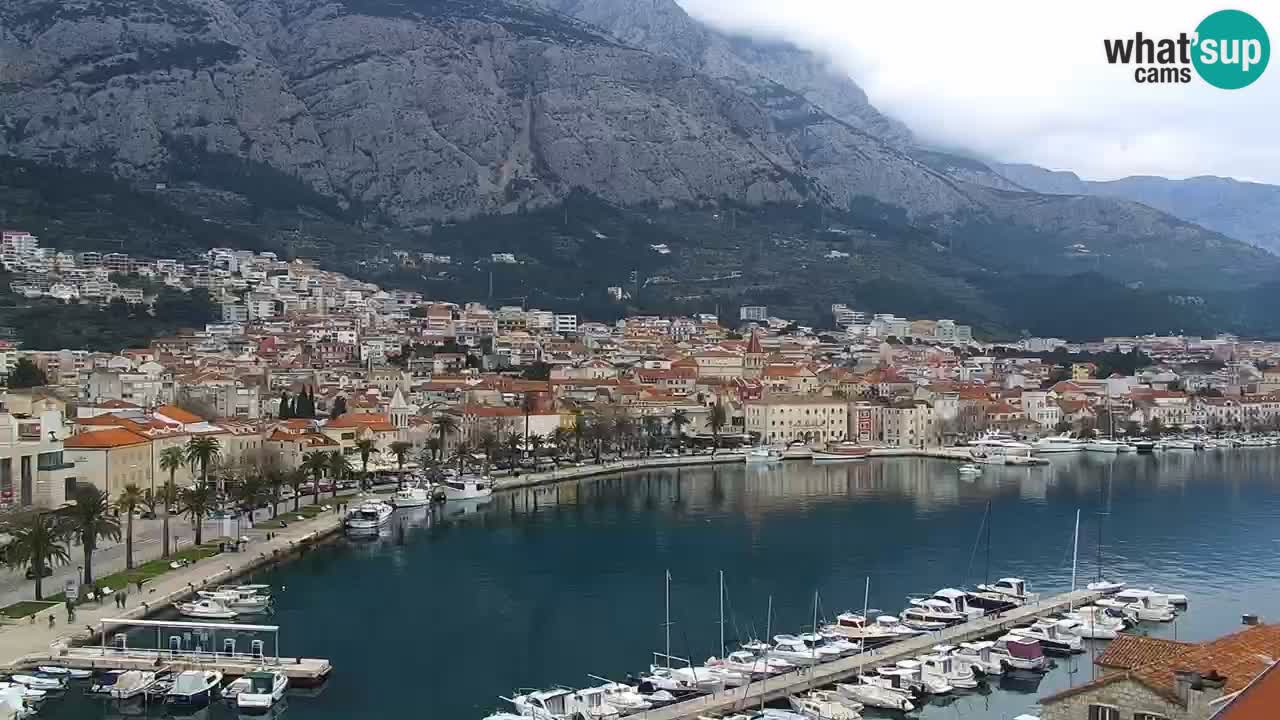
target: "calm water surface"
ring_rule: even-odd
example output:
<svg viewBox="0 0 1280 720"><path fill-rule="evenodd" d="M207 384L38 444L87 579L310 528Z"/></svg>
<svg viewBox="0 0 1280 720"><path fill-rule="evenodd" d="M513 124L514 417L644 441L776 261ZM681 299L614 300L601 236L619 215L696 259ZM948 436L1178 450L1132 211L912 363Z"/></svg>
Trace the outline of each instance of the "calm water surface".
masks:
<svg viewBox="0 0 1280 720"><path fill-rule="evenodd" d="M1190 610L1175 623L1143 630L1195 641L1234 630L1243 611L1275 617L1280 596L1280 450L1242 449L1221 452L1109 457L1096 455L1061 456L1042 469L989 468L977 481L959 480L954 463L913 459L874 460L842 465L789 464L648 471L501 494L486 505L409 511L380 540L338 542L255 578L277 587L274 623L280 623L285 654L331 658L337 672L322 691L291 696L282 717L299 720L434 718L480 720L517 687L589 684L588 673L619 679L646 666L663 644L663 577L671 571L672 653L701 660L719 652L717 572L726 572L728 637L764 634L768 598L773 596L773 633L795 631L811 622L815 590L824 616L862 607L865 579L871 577L871 606L897 613L909 594L983 581L989 565L980 527L991 503L990 574L1024 576L1042 593L1070 588L1073 523L1081 508L1080 582L1096 576L1100 526L1106 575L1191 595ZM1092 678L1086 656L1060 665L1037 685L999 686L912 714L924 718L1010 718L1033 707L1038 697ZM71 694L48 705L40 717L70 720L116 717L118 709ZM221 706L205 713L210 719L235 715Z"/></svg>

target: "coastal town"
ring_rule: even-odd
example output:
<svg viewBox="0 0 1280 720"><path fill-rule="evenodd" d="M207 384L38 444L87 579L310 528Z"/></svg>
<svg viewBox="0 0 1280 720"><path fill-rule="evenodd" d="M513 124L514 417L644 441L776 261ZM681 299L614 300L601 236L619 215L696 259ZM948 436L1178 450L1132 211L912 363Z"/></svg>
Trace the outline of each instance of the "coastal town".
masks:
<svg viewBox="0 0 1280 720"><path fill-rule="evenodd" d="M654 467L809 458L816 462L908 455L963 461L959 477L972 480L985 464L1034 465L1053 453L1215 449L1274 445L1280 426L1280 344L1234 337L1140 336L1081 342L1057 338L984 339L953 319L914 319L838 303L824 327L804 327L757 305L685 317L628 314L611 322L519 305L449 302L356 280L310 261L218 248L188 262L53 251L25 232L5 231L0 255L14 294L66 303L156 303L142 287L206 293L220 317L136 347L105 350L0 346L6 385L0 431L0 520L65 513L85 555L62 594L9 606L48 620L51 635L61 612L115 625L143 624L164 606L213 625L270 611L269 587L210 584L199 561L250 540L227 519L248 513L262 550L224 564L228 581L335 531L383 533L392 514L437 500L411 485L456 463L454 488L518 487ZM662 719L690 717L758 701L789 702L800 717L851 719L865 706L900 710L1004 674L1022 651L1081 653L1081 640L1114 641L1097 659L1101 679L1041 698L1044 719L1113 718L1093 707L1160 707L1164 718L1207 720L1206 707L1239 696L1254 703L1250 682L1270 666L1248 658L1255 648L1280 651L1272 626L1262 625L1208 643L1177 643L1120 633L1135 624L1175 622L1187 599L1102 580L1041 601L1016 577L966 593L946 587L890 618L844 614L815 645L778 634L778 644L738 650L688 676L655 664L636 688L615 683L576 692L540 691L515 697L517 717L568 718L600 691L610 712ZM234 653L207 657L198 643L189 653L195 668L173 676L212 698L224 673L251 678L243 688L221 688L231 702L277 702L269 688L323 684L333 666L324 658L297 658L286 671ZM104 589L88 568L97 544L128 537L126 579L165 595L130 604L127 587ZM100 656L70 647L23 680L23 693L63 692L79 661L96 669ZM133 523L155 522L157 504L164 514L163 550L152 543L139 559L162 558L153 576L134 575ZM332 513L354 493L389 479L402 489L389 501L358 502L346 518ZM24 549L8 561L38 584L68 545L39 558ZM899 660L899 668L829 690L810 689L848 678L868 660ZM149 692L171 703L176 684L134 669ZM148 667L156 651L121 648L111 662ZM42 627L26 627L28 649L49 642ZM211 518L219 547L204 544L200 533ZM101 606L107 591L116 594L116 617ZM1223 657L1236 658L1233 675L1218 675ZM105 518L123 508L129 525ZM80 641L106 637L89 626Z"/></svg>

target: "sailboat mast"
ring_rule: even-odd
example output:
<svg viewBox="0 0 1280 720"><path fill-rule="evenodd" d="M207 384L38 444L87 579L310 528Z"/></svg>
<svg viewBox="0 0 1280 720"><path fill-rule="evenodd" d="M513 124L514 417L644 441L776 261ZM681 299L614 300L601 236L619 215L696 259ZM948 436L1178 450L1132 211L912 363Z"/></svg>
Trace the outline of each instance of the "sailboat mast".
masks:
<svg viewBox="0 0 1280 720"><path fill-rule="evenodd" d="M665 580L665 620L664 624L665 632L665 651L666 665L669 670L671 662L670 613L670 588L671 574L667 569Z"/></svg>
<svg viewBox="0 0 1280 720"><path fill-rule="evenodd" d="M816 589L814 594L813 617L813 633L816 637L818 633L817 623L818 603L818 592ZM816 639L812 646L812 655L816 662L816 652L817 644Z"/></svg>
<svg viewBox="0 0 1280 720"><path fill-rule="evenodd" d="M986 544L985 557L984 582L990 584L990 563L991 541L991 528L992 524L991 520L992 502L990 499L987 506L986 529Z"/></svg>
<svg viewBox="0 0 1280 720"><path fill-rule="evenodd" d="M772 594L768 598L768 607L767 611L765 645L767 645L771 637L772 601ZM769 674L767 671L762 679L762 686L760 696L760 709L763 713L767 684ZM765 654L766 669L768 666L768 650Z"/></svg>
<svg viewBox="0 0 1280 720"><path fill-rule="evenodd" d="M1081 512L1078 507L1076 515L1075 526L1073 537L1073 553L1072 576L1072 591L1075 592L1077 588L1077 567L1078 555L1079 533L1080 516Z"/></svg>
<svg viewBox="0 0 1280 720"><path fill-rule="evenodd" d="M720 627L720 657L724 658L726 654L725 651L725 629L724 606L724 573L722 569L719 573L719 597Z"/></svg>

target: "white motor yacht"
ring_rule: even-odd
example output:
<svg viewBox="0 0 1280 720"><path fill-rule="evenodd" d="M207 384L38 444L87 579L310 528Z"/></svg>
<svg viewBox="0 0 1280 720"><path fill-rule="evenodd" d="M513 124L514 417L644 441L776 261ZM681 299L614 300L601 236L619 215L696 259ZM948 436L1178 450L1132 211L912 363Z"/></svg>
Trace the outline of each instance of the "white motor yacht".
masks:
<svg viewBox="0 0 1280 720"><path fill-rule="evenodd" d="M55 692L63 690L67 687L65 680L54 677L45 677L22 674L15 674L10 677L11 681L28 688L50 692Z"/></svg>
<svg viewBox="0 0 1280 720"><path fill-rule="evenodd" d="M471 500L491 497L493 490L492 482L487 478L474 475L462 475L457 477L447 478L441 486L447 500Z"/></svg>
<svg viewBox="0 0 1280 720"><path fill-rule="evenodd" d="M989 584L981 584L977 586L979 591L990 593L1003 597L1020 606L1032 602L1036 602L1039 598L1038 594L1029 592L1026 581L1020 578L1006 577Z"/></svg>
<svg viewBox="0 0 1280 720"><path fill-rule="evenodd" d="M193 708L198 708L207 706L217 692L223 677L221 672L213 670L192 670L182 672L177 675L172 687L166 695L166 701L171 705Z"/></svg>
<svg viewBox="0 0 1280 720"><path fill-rule="evenodd" d="M367 501L350 510L344 520L344 527L351 532L375 532L388 523L393 512L393 507L381 501Z"/></svg>
<svg viewBox="0 0 1280 720"><path fill-rule="evenodd" d="M205 598L189 603L178 603L176 607L181 615L192 618L220 620L227 620L236 618L239 613L216 600Z"/></svg>
<svg viewBox="0 0 1280 720"><path fill-rule="evenodd" d="M757 678L775 675L795 669L795 664L781 658L776 657L758 656L746 650L740 650L729 653L724 659L712 657L705 662L706 667L721 667Z"/></svg>
<svg viewBox="0 0 1280 720"><path fill-rule="evenodd" d="M1082 638L1091 639L1113 639L1127 627L1123 610L1092 605L1087 605L1067 613L1065 617L1079 623L1074 629Z"/></svg>
<svg viewBox="0 0 1280 720"><path fill-rule="evenodd" d="M650 666L650 673L640 679L650 682L655 688L675 693L703 692L710 693L719 692L724 689L724 683L722 678L704 672L699 673L697 668L688 667L678 668L655 665Z"/></svg>
<svg viewBox="0 0 1280 720"><path fill-rule="evenodd" d="M654 707L654 703L647 699L639 693L636 687L622 683L614 682L608 682L598 687L603 694L605 702L618 710L621 715L627 715L645 711Z"/></svg>
<svg viewBox="0 0 1280 720"><path fill-rule="evenodd" d="M974 671L967 662L958 662L954 656L956 647L947 645L938 645L933 648L934 652L916 657L921 664L922 674L926 677L931 677L957 689L972 689L977 687L977 682Z"/></svg>
<svg viewBox="0 0 1280 720"><path fill-rule="evenodd" d="M392 496L391 503L397 509L421 507L431 504L431 493L424 487L417 485L410 485L399 490Z"/></svg>
<svg viewBox="0 0 1280 720"><path fill-rule="evenodd" d="M811 648L824 649L837 652L840 657L861 653L862 647L859 643L853 642L839 635L828 636L820 633L804 633L796 636Z"/></svg>
<svg viewBox="0 0 1280 720"><path fill-rule="evenodd" d="M860 704L857 709L849 705L850 701L830 691L813 691L804 695L794 695L788 698L793 711L810 720L859 720L863 717L859 714Z"/></svg>
<svg viewBox="0 0 1280 720"><path fill-rule="evenodd" d="M1044 437L1032 443L1033 450L1039 454L1069 453L1080 452L1086 449L1083 442L1063 433L1062 435Z"/></svg>
<svg viewBox="0 0 1280 720"><path fill-rule="evenodd" d="M1101 438L1086 441L1085 446L1085 450L1089 452L1114 454L1117 453L1134 452L1137 450L1132 445L1111 439Z"/></svg>
<svg viewBox="0 0 1280 720"><path fill-rule="evenodd" d="M910 606L903 611L902 615L903 623L918 630L933 631L965 622L971 618L968 614L956 611L951 603L935 597L922 599L914 598L909 600Z"/></svg>
<svg viewBox="0 0 1280 720"><path fill-rule="evenodd" d="M1078 653L1084 650L1081 637L1073 630L1074 621L1063 622L1045 618L1038 618L1031 626L1022 628L1014 628L1009 633L1037 640L1045 650L1062 653Z"/></svg>
<svg viewBox="0 0 1280 720"><path fill-rule="evenodd" d="M925 674L923 664L917 659L899 660L895 665L898 670L910 674L912 680L918 684L922 692L929 694L939 695L951 693L954 688L940 676L934 673Z"/></svg>
<svg viewBox="0 0 1280 720"><path fill-rule="evenodd" d="M581 717L596 718L616 718L621 715L617 709L605 702L605 693L594 688L582 691L576 691L566 688L552 688L545 690L534 690L522 691L513 698L512 702L519 715L538 720L568 720Z"/></svg>
<svg viewBox="0 0 1280 720"><path fill-rule="evenodd" d="M1177 438L1164 441L1164 449L1171 451L1193 451L1197 450L1197 445L1194 441Z"/></svg>
<svg viewBox="0 0 1280 720"><path fill-rule="evenodd" d="M914 709L910 692L886 687L871 683L863 682L861 677L857 682L836 684L836 691L846 697L865 706L907 712Z"/></svg>
<svg viewBox="0 0 1280 720"><path fill-rule="evenodd" d="M750 464L780 462L783 458L783 453L775 448L765 447L754 447L747 450L744 454L744 462Z"/></svg>
<svg viewBox="0 0 1280 720"><path fill-rule="evenodd" d="M1004 669L999 659L993 656L992 650L996 644L992 641L961 642L952 656L959 662L967 663L974 672L984 675L1001 675Z"/></svg>
<svg viewBox="0 0 1280 720"><path fill-rule="evenodd" d="M979 475L982 473L982 469L980 465L973 463L964 463L958 469L958 471L961 476L966 476L971 477Z"/></svg>
<svg viewBox="0 0 1280 720"><path fill-rule="evenodd" d="M243 591L233 587L225 587L210 591L198 591L196 595L202 599L214 601L231 610L246 614L266 612L271 606L271 597L254 591Z"/></svg>
<svg viewBox="0 0 1280 720"><path fill-rule="evenodd" d="M1099 599L1096 604L1103 607L1120 609L1136 621L1163 622L1172 621L1176 616L1176 609L1167 595L1151 591L1131 588L1119 592L1112 596Z"/></svg>
<svg viewBox="0 0 1280 720"><path fill-rule="evenodd" d="M842 650L814 643L810 644L800 637L788 634L774 635L775 646L769 653L775 657L780 657L798 665L819 663L836 659L845 654Z"/></svg>
<svg viewBox="0 0 1280 720"><path fill-rule="evenodd" d="M269 670L264 668L247 673L242 679L249 679L248 687L241 690L235 697L236 706L241 713L250 714L265 714L277 703L283 699L289 683L286 673L281 670Z"/></svg>
<svg viewBox="0 0 1280 720"><path fill-rule="evenodd" d="M1041 671L1048 667L1048 660L1039 641L1031 637L1010 633L996 639L989 650L991 658L999 663L1002 668L1018 670Z"/></svg>
<svg viewBox="0 0 1280 720"><path fill-rule="evenodd" d="M846 612L837 616L835 623L822 626L821 631L825 637L839 636L861 644L866 647L871 647L884 644L900 638L918 634L918 632L900 624L895 617L883 616L892 620L892 625L882 625L877 622L870 622L860 614Z"/></svg>
<svg viewBox="0 0 1280 720"><path fill-rule="evenodd" d="M1127 587L1127 583L1123 582L1114 582L1101 579L1090 583L1086 587L1087 590L1100 593L1104 595L1112 595L1119 592Z"/></svg>

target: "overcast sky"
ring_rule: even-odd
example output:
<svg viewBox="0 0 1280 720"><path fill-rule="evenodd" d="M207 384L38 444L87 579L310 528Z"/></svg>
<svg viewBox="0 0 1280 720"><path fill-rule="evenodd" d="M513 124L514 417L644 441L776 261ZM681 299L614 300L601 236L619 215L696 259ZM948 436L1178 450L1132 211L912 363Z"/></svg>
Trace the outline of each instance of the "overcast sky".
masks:
<svg viewBox="0 0 1280 720"><path fill-rule="evenodd" d="M1108 66L1103 55L1103 37L1130 37L1136 31L1160 37L1192 32L1205 15L1231 6L1251 13L1268 29L1273 45L1280 37L1280 2L1227 4L1181 0L1087 0L1071 3L1010 2L1001 0L927 2L834 0L677 0L691 14L721 29L786 40L824 54L855 79L879 109L905 122L920 138L947 146L968 148L992 159L1073 170L1088 179L1109 179L1138 173L1180 177L1209 174L1280 184L1280 59L1272 62L1262 77L1245 90L1221 91L1195 78L1190 85L1139 85L1133 81L1133 66Z"/></svg>

